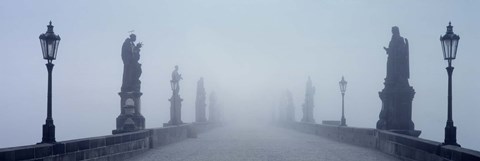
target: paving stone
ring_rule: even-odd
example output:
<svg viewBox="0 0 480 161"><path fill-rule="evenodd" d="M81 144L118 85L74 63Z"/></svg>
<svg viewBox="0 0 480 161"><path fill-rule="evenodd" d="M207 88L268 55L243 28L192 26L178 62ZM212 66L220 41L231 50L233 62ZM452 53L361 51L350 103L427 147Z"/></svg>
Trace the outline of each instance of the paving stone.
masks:
<svg viewBox="0 0 480 161"><path fill-rule="evenodd" d="M257 126L248 125L242 126L228 126L226 125L201 134L196 139L189 139L173 144L152 149L144 153L129 160L136 161L153 161L157 160L174 161L350 161L397 161L399 159L376 150L334 141L329 139L309 134L302 133L287 129L259 125Z"/></svg>

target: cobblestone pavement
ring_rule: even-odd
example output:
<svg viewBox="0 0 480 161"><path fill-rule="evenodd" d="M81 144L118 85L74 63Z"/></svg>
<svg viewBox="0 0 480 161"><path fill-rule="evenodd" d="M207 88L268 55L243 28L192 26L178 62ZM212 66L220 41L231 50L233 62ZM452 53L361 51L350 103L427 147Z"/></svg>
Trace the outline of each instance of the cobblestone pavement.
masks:
<svg viewBox="0 0 480 161"><path fill-rule="evenodd" d="M142 154L131 159L139 161L236 161L393 161L398 159L375 150L338 142L310 134L306 134L287 129L264 126L229 126L225 125L199 135L198 138L190 139L162 147L152 149Z"/></svg>

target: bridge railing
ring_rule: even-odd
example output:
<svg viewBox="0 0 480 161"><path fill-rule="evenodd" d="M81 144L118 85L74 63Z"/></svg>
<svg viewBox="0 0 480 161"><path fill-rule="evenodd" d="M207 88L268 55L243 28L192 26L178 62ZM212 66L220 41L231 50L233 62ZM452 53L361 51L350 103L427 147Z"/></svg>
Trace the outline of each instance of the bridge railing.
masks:
<svg viewBox="0 0 480 161"><path fill-rule="evenodd" d="M183 140L190 137L196 137L196 132L203 132L211 128L216 125L209 123L194 123L190 124L183 124L183 125L149 129L134 132L112 135L71 140L58 142L54 144L41 144L25 146L0 149L0 161L34 160L91 160L95 159L110 160L124 160L133 156L139 154L152 148L165 145Z"/></svg>
<svg viewBox="0 0 480 161"><path fill-rule="evenodd" d="M292 129L325 137L342 142L353 144L378 150L405 160L432 161L443 161L447 160L456 161L480 161L480 152L464 148L448 145L442 147L442 143L415 137L404 135L382 130L367 128L361 128L338 126L326 125L309 123L287 122L281 124L281 125Z"/></svg>

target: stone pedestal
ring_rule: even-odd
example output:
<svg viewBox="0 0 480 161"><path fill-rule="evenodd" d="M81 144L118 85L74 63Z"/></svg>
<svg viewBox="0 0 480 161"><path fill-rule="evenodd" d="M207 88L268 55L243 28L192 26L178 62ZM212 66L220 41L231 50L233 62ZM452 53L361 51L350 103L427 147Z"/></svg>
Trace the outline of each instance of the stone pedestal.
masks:
<svg viewBox="0 0 480 161"><path fill-rule="evenodd" d="M170 120L168 123L164 123L164 127L167 126L174 126L183 124L183 123L181 119L181 102L184 100L177 94L173 94L171 98L168 100L171 102L170 111Z"/></svg>
<svg viewBox="0 0 480 161"><path fill-rule="evenodd" d="M303 117L301 121L301 122L314 123L315 123L315 121L313 115L313 107L310 106L306 106L304 103L303 108Z"/></svg>
<svg viewBox="0 0 480 161"><path fill-rule="evenodd" d="M197 107L196 110L196 122L207 122L206 115L206 106L199 106L201 107Z"/></svg>
<svg viewBox="0 0 480 161"><path fill-rule="evenodd" d="M377 129L388 130L394 132L413 136L418 137L422 131L414 130L414 124L412 120L412 103L414 96L415 92L413 88L407 84L391 84L385 83L385 87L379 94L380 98L382 101L382 109L380 114L380 118L377 122Z"/></svg>
<svg viewBox="0 0 480 161"><path fill-rule="evenodd" d="M122 133L136 131L145 129L145 119L141 114L141 103L140 98L142 94L141 92L120 92L119 94L121 98L120 104L121 106L121 112L119 116L117 117L116 122L116 129L112 131L113 134L117 134Z"/></svg>

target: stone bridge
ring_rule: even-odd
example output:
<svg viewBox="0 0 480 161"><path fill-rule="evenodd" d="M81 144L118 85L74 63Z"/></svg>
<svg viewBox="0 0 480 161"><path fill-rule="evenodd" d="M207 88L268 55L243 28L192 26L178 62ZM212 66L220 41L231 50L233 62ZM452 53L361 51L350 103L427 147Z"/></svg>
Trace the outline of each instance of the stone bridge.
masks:
<svg viewBox="0 0 480 161"><path fill-rule="evenodd" d="M277 118L269 124L229 124L221 121L221 109L217 108L215 95L210 94L208 122L206 116L206 94L202 78L197 83L196 114L196 123L184 123L181 119L182 99L179 94L182 77L176 65L171 79L172 96L170 100L170 121L161 128L145 129L145 119L141 113L141 105L140 76L142 72L141 66L138 62L142 43L135 44L136 35L132 34L127 38L122 46L122 59L124 63L123 83L120 94L120 113L116 121L117 125L111 135L56 142L52 113L51 82L52 62L57 54L47 51L44 55L48 62L47 66L49 76L46 123L43 127L42 144L0 149L0 161L14 161L18 160L37 161L42 160L61 161L84 160L112 161L123 160L161 160L206 161L251 160L267 161L298 160L332 161L349 160L386 161L390 160L425 161L480 161L480 152L462 148L456 142L456 129L451 118L451 99L449 99L449 118L447 122L445 144L419 138L420 131L415 129L412 119L412 101L415 91L409 83L409 52L408 41L400 36L399 27L392 27L392 40L388 48L384 47L388 55L387 68L387 76L385 80L385 88L378 94L383 103L376 129L348 127L343 116L343 99L341 123L316 124L313 116L315 88L309 76L306 86L305 100L302 106L303 116L300 123L295 121L291 92L286 93L287 103L279 109ZM53 32L53 24L49 23L47 33L39 38L49 44L41 49L50 49L54 39L57 46L60 37ZM347 82L342 78L340 85L343 98ZM452 27L449 23L446 34L453 34Z"/></svg>
<svg viewBox="0 0 480 161"><path fill-rule="evenodd" d="M285 122L260 125L206 123L194 123L142 130L133 132L58 142L54 144L41 144L0 149L0 161L27 160L33 161L40 160L160 160L212 161L235 160L323 160L327 161L346 160L376 160L380 161L395 160L444 161L448 160L457 161L475 161L480 160L480 152L450 145L442 146L442 143L432 141L382 130L295 122Z"/></svg>

